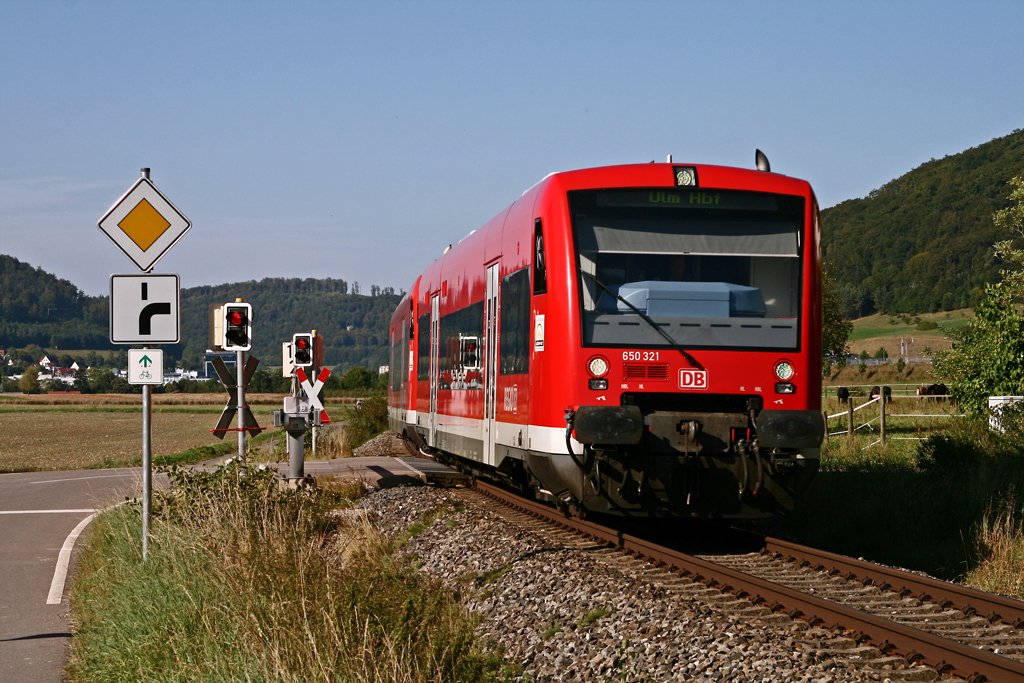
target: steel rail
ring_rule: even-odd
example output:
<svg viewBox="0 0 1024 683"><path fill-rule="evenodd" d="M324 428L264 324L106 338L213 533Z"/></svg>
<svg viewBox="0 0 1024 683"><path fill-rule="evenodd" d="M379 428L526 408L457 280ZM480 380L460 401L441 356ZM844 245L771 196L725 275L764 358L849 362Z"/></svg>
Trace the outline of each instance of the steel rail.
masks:
<svg viewBox="0 0 1024 683"><path fill-rule="evenodd" d="M944 607L951 606L970 615L976 613L993 622L1000 621L1018 628L1024 627L1024 602L1004 596L982 592L978 590L900 569L892 568L804 546L781 539L768 537L763 540L765 550L809 565L860 579L884 589L893 590L937 603Z"/></svg>
<svg viewBox="0 0 1024 683"><path fill-rule="evenodd" d="M500 488L475 479L474 488L489 496L539 518L588 535L633 555L647 559L690 576L710 586L750 599L756 604L765 604L774 611L788 610L789 616L848 630L858 635L857 640L871 642L884 652L896 654L932 667L941 673L952 673L976 682L989 681L1003 683L1024 682L1024 663L984 650L966 645L769 581L585 520L570 518L550 506L519 497Z"/></svg>

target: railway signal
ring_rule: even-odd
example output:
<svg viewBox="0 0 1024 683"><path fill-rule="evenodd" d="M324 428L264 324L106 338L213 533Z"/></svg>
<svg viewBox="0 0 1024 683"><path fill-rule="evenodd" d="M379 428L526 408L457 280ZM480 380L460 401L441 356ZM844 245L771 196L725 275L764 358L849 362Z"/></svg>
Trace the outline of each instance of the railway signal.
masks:
<svg viewBox="0 0 1024 683"><path fill-rule="evenodd" d="M292 344L292 349L294 364L296 368L312 367L314 362L313 341L313 335L309 333L298 333L293 335Z"/></svg>
<svg viewBox="0 0 1024 683"><path fill-rule="evenodd" d="M315 330L293 334L291 342L282 343L282 374L292 378L292 395L284 399L283 410L274 411L274 425L283 427L288 434L289 470L289 482L298 483L304 479L304 455L305 431L314 429L312 439L313 453L316 454L316 427L331 421L318 395L331 371L326 368L321 368L323 356L323 338ZM310 380L311 373L316 375L315 381Z"/></svg>
<svg viewBox="0 0 1024 683"><path fill-rule="evenodd" d="M251 349L252 308L250 303L237 302L224 305L223 341L220 345L225 351L247 351Z"/></svg>

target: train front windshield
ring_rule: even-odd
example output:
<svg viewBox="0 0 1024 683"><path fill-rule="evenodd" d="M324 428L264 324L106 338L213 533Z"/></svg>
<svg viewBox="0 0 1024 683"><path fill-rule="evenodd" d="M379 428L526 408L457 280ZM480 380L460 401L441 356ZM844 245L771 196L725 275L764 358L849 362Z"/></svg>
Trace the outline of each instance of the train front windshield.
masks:
<svg viewBox="0 0 1024 683"><path fill-rule="evenodd" d="M748 192L670 188L653 190L603 190L570 192L569 199L576 248L583 337L586 346L668 346L666 335L685 348L726 348L797 349L799 341L802 238L805 206L802 197Z"/></svg>

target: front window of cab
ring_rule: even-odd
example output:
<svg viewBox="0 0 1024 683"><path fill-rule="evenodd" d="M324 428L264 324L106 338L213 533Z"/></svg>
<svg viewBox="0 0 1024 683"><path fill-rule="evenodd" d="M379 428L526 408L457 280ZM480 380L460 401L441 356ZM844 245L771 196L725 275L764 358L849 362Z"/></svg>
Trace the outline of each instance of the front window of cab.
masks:
<svg viewBox="0 0 1024 683"><path fill-rule="evenodd" d="M655 325L684 348L736 348L797 349L799 340L801 263L804 204L803 197L749 192L668 188L652 190L602 190L569 192L576 249L584 344L590 346L666 346L670 343L651 325Z"/></svg>

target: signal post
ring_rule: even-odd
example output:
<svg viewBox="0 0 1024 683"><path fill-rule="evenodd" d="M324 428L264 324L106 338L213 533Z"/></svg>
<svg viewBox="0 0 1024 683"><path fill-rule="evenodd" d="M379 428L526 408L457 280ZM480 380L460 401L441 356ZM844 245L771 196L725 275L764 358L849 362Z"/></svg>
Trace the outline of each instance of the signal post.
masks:
<svg viewBox="0 0 1024 683"><path fill-rule="evenodd" d="M284 399L283 409L274 412L274 424L284 428L287 434L289 461L288 482L295 487L305 480L304 465L304 448L306 431L331 421L319 398L319 394L330 373L328 368L318 369L322 362L322 336L313 331L294 334L291 342L284 342L282 346L282 376L292 378L292 395ZM310 381L310 375L315 376L315 381Z"/></svg>
<svg viewBox="0 0 1024 683"><path fill-rule="evenodd" d="M232 431L228 426L237 411L238 457L244 462L247 435L250 431L256 434L262 432L245 399L245 391L259 361L253 356L245 357L252 345L252 305L237 297L235 302L210 306L210 340L212 349L236 353L236 378L232 377L223 360L218 357L214 359L213 366L230 397L216 427L211 432L218 438L222 439L227 431Z"/></svg>

